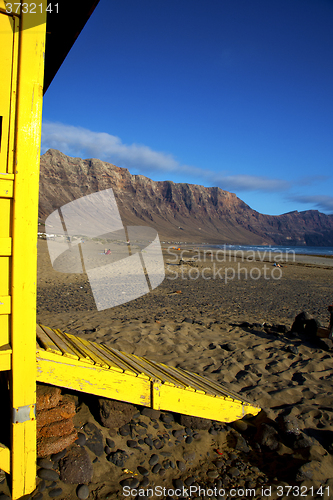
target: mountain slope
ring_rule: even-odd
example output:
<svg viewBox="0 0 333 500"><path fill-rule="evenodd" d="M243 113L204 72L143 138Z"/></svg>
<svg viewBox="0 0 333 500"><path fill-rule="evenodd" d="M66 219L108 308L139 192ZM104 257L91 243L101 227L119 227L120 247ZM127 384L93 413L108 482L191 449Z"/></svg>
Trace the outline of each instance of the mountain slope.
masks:
<svg viewBox="0 0 333 500"><path fill-rule="evenodd" d="M299 245L322 246L333 246L333 215L328 215L315 211L293 212L277 216L263 215L253 210L234 194L216 187L210 187L167 181L157 182L141 175L131 175L128 170L96 159L83 159L69 157L56 150L48 150L41 158L39 218L43 220L54 210L69 202L88 194L112 187L124 225L149 225L157 230L162 240L219 243Z"/></svg>

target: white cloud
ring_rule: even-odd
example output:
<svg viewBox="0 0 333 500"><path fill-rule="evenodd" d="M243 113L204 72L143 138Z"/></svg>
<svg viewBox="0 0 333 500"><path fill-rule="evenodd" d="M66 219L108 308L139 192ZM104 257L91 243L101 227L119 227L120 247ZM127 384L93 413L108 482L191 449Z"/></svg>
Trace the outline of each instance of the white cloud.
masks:
<svg viewBox="0 0 333 500"><path fill-rule="evenodd" d="M307 204L314 206L319 210L325 213L333 213L333 197L328 195L296 195L288 198L295 202Z"/></svg>
<svg viewBox="0 0 333 500"><path fill-rule="evenodd" d="M185 174L190 178L195 177L197 183L202 182L231 191L250 191L273 192L288 190L291 186L287 181L252 175L223 175L210 170L181 164L169 153L155 151L147 146L139 144L124 144L119 137L101 132L94 132L84 128L52 122L43 122L42 133L42 154L49 149L57 149L70 156L85 158L97 158L129 169L133 169L145 175L154 172L164 172L166 176L171 172L178 174Z"/></svg>
<svg viewBox="0 0 333 500"><path fill-rule="evenodd" d="M271 179L264 176L241 175L225 176L220 177L215 174L212 179L214 181L220 185L220 187L224 186L224 189L230 190L241 191L252 191L273 192L284 191L288 190L291 186L289 182L284 180L276 179Z"/></svg>

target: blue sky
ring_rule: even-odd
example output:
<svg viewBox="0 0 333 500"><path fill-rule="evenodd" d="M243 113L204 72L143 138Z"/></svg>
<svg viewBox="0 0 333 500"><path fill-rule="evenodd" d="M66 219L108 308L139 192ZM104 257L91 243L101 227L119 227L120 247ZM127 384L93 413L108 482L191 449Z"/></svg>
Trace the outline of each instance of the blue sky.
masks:
<svg viewBox="0 0 333 500"><path fill-rule="evenodd" d="M71 156L101 159L154 179L214 186L234 192L252 208L262 213L275 215L295 210L317 209L325 213L333 213L332 179L333 149L333 1L327 0L101 0L45 95L43 117L42 152L54 147Z"/></svg>

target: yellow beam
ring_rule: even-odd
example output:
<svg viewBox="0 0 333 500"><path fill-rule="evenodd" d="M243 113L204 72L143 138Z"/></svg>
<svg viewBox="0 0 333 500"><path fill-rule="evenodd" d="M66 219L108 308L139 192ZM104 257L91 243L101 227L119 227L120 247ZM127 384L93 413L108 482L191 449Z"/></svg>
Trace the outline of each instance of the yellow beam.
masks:
<svg viewBox="0 0 333 500"><path fill-rule="evenodd" d="M17 85L13 86L13 91L17 92L17 101L15 126L14 193L12 228L12 311L11 322L12 372L11 392L14 415L12 426L11 456L12 498L17 499L30 492L35 488L36 466L36 423L33 410L36 402L36 346L35 342L36 320L37 235L38 209L38 194L42 104L45 42L46 1L42 0L43 8L33 13L22 14L20 19L15 17L15 22L20 23L20 37L19 44Z"/></svg>

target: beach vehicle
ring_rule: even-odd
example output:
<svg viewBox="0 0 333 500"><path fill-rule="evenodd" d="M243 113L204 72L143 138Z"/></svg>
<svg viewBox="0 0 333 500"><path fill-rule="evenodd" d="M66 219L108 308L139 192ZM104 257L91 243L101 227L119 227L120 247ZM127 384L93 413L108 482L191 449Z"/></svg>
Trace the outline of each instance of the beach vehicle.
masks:
<svg viewBox="0 0 333 500"><path fill-rule="evenodd" d="M53 3L41 0L37 3L16 3L0 0L1 73L0 84L0 374L2 385L2 401L9 400L2 408L2 416L7 417L8 427L3 427L0 436L0 468L10 475L12 498L17 499L34 491L36 476L36 381L156 408L225 421L237 420L247 414L257 415L260 409L215 383L196 375L103 347L50 328L38 326L36 339L36 295L38 192L42 105L43 95L99 0L82 0L71 4L62 0Z"/></svg>

